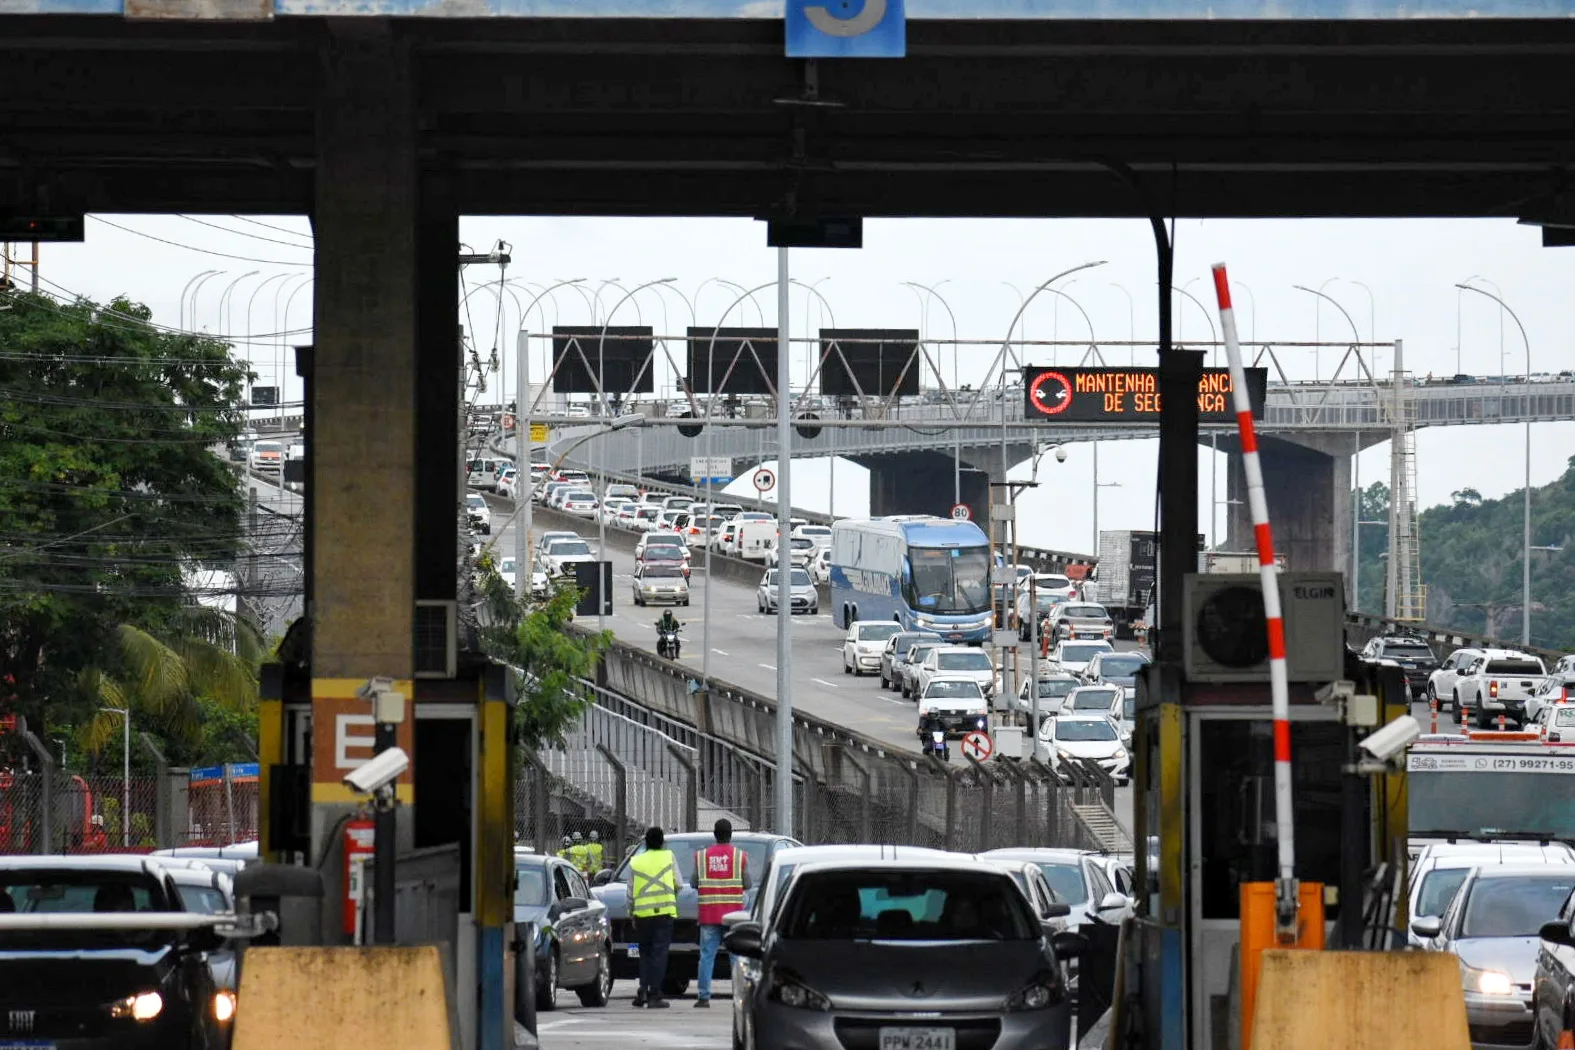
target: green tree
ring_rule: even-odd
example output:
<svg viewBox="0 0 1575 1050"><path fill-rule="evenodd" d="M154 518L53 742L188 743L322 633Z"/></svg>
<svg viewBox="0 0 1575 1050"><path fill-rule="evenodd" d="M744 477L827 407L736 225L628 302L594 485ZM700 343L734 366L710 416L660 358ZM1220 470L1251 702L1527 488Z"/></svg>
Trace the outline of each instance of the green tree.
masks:
<svg viewBox="0 0 1575 1050"><path fill-rule="evenodd" d="M241 542L242 492L236 475L214 451L234 439L245 424L241 409L248 372L221 341L159 330L145 307L120 299L103 306L86 300L63 304L43 296L12 293L0 297L0 519L0 713L18 712L48 732L77 728L98 737L93 717L111 696L157 714L144 728L179 735L197 727L191 700L239 668L226 665L219 652L250 660L233 638L219 645L210 617L192 611L184 573L205 568L231 569ZM246 695L232 679L226 700Z"/></svg>
<svg viewBox="0 0 1575 1050"><path fill-rule="evenodd" d="M594 678L596 666L613 639L611 632L583 632L571 629L579 593L573 585L558 586L541 602L522 604L489 562L483 562L481 584L485 624L479 632L484 653L515 668L517 695L516 724L521 745L528 750L561 743L588 704L577 682Z"/></svg>

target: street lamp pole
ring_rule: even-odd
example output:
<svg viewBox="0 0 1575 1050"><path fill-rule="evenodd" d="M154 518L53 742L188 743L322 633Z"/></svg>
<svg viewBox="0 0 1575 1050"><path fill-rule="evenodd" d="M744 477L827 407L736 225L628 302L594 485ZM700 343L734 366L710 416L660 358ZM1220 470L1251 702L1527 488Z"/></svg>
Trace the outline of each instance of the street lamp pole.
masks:
<svg viewBox="0 0 1575 1050"><path fill-rule="evenodd" d="M947 282L948 278L932 286L912 281L902 282L908 287L921 289L941 303L948 314L952 328L952 337L954 345L954 362L953 395L954 401L958 397L959 383L958 357L961 347L957 345L958 331L954 313L948 302L935 290ZM961 430L954 431L954 505L961 504L960 477Z"/></svg>
<svg viewBox="0 0 1575 1050"><path fill-rule="evenodd" d="M187 296L193 284L205 277L211 276L221 272L211 269L199 273L189 280L183 288L179 303L178 318L178 325L182 331L187 331L186 312L186 304Z"/></svg>
<svg viewBox="0 0 1575 1050"><path fill-rule="evenodd" d="M1358 458L1360 453L1360 431L1356 435L1356 448L1352 457L1354 490L1352 514L1350 566L1347 583L1348 608L1355 610L1359 596L1358 585L1360 538L1358 523L1361 511ZM1300 290L1332 303L1350 324L1355 342L1360 343L1359 331L1352 317L1340 302L1322 291L1299 285L1294 285L1295 290Z"/></svg>
<svg viewBox="0 0 1575 1050"><path fill-rule="evenodd" d="M790 837L793 832L793 772L794 760L791 692L793 685L791 674L792 649L791 620L792 616L791 503L792 434L790 396L790 250L784 246L777 249L778 345L777 375L778 455L777 463L778 507L777 567L778 579L776 696L777 700L777 832ZM810 781L806 778L806 796L810 789Z"/></svg>
<svg viewBox="0 0 1575 1050"><path fill-rule="evenodd" d="M1530 575L1531 529L1531 420L1528 404L1524 426L1525 432L1523 509L1522 644L1530 646ZM1469 284L1457 284L1458 289L1475 292L1497 302L1503 313L1507 313L1514 321L1520 333L1526 352L1526 377L1528 382L1532 372L1529 339L1520 318L1499 296Z"/></svg>
<svg viewBox="0 0 1575 1050"><path fill-rule="evenodd" d="M130 844L130 713L129 708L119 707L100 707L101 711L118 715L123 719L123 776L121 796L122 838L122 848L129 848Z"/></svg>
<svg viewBox="0 0 1575 1050"><path fill-rule="evenodd" d="M1121 291L1127 300L1129 320L1129 363L1135 366L1135 353L1136 349L1135 336L1135 310L1133 298L1129 290L1119 283L1111 282L1110 286Z"/></svg>

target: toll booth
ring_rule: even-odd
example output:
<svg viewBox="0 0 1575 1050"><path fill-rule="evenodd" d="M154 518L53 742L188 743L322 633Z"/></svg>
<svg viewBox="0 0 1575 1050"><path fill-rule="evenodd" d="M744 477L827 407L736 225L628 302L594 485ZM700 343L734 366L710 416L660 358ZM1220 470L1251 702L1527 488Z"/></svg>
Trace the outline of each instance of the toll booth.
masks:
<svg viewBox="0 0 1575 1050"><path fill-rule="evenodd" d="M1142 997L1130 1026L1139 1026L1143 1045L1166 1050L1217 1050L1240 1045L1242 886L1276 879L1278 846L1274 796L1274 738L1266 646L1254 641L1266 637L1258 576L1188 576L1186 594L1185 665L1151 665L1137 681L1134 803L1138 912L1125 962ZM1348 723L1349 706L1331 697L1327 685L1364 671L1344 647L1343 582L1335 573L1282 573L1280 581L1288 650L1296 873L1301 884L1322 884L1326 936L1335 944L1338 928L1360 931L1364 874L1379 856L1388 856L1389 795L1370 778L1350 775L1360 729ZM1357 689L1372 687L1364 676Z"/></svg>

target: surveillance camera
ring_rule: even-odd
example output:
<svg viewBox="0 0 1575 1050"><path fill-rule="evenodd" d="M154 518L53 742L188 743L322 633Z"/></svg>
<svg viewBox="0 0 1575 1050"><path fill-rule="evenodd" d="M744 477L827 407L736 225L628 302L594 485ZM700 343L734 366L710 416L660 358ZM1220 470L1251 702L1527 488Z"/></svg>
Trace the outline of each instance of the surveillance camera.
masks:
<svg viewBox="0 0 1575 1050"><path fill-rule="evenodd" d="M366 701L375 701L378 694L383 691L392 689L394 685L394 679L383 676L375 676L367 681L356 690L356 698Z"/></svg>
<svg viewBox="0 0 1575 1050"><path fill-rule="evenodd" d="M1055 455L1057 462L1064 463L1067 459L1067 453L1064 447L1057 447L1055 451Z"/></svg>
<svg viewBox="0 0 1575 1050"><path fill-rule="evenodd" d="M372 795L393 784L409 767L410 759L402 748L394 747L375 756L344 776L343 783L358 794Z"/></svg>
<svg viewBox="0 0 1575 1050"><path fill-rule="evenodd" d="M1422 735L1421 724L1411 715L1401 715L1359 741L1359 748L1371 757L1381 762L1388 762L1404 752L1407 747Z"/></svg>

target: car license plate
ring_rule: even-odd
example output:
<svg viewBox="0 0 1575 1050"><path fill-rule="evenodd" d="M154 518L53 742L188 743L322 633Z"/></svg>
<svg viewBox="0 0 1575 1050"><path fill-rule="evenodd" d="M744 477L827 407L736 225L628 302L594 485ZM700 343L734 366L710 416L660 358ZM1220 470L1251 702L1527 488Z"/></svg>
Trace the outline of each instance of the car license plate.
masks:
<svg viewBox="0 0 1575 1050"><path fill-rule="evenodd" d="M946 1028L882 1027L879 1031L879 1050L955 1050L955 1029Z"/></svg>
<svg viewBox="0 0 1575 1050"><path fill-rule="evenodd" d="M640 955L639 945L635 944L629 944L627 947L627 956L631 959L638 959Z"/></svg>

